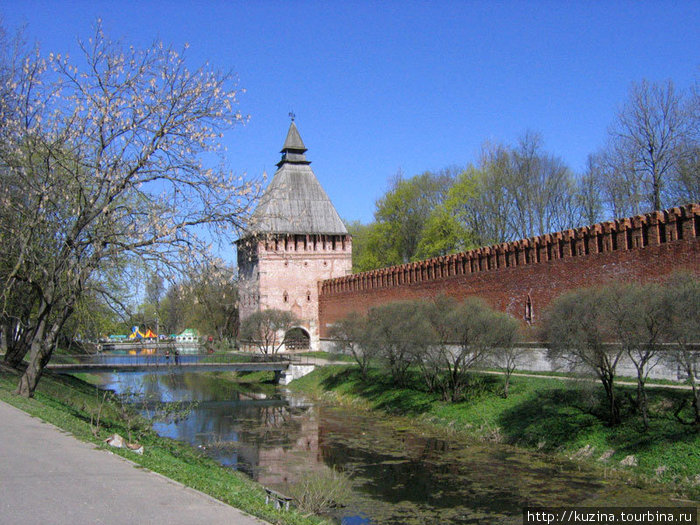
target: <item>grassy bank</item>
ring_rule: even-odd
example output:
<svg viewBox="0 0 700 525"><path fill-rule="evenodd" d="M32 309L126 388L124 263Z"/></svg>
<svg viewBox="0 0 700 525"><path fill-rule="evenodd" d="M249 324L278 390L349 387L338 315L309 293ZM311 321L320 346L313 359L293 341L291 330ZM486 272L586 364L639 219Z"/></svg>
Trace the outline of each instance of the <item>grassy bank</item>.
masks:
<svg viewBox="0 0 700 525"><path fill-rule="evenodd" d="M138 430L138 441L144 445L145 451L142 456L123 449L108 448L112 452L121 455L147 468L212 496L222 501L275 524L306 525L325 523L320 518L306 517L295 511L279 512L265 504L264 491L260 485L238 472L225 468L188 445L169 439L160 437L150 430ZM115 432L127 437L129 423L120 417L120 408L112 404L104 404L100 412L101 393L93 386L75 377L48 374L43 377L33 399L27 399L13 394L18 378L14 373L0 370L0 399L73 434L81 440L91 442L101 447L108 447L102 441ZM101 417L100 431L93 432L98 411Z"/></svg>
<svg viewBox="0 0 700 525"><path fill-rule="evenodd" d="M640 482L661 483L685 496L700 501L700 428L677 421L674 412L689 394L683 391L649 388L650 428L645 431L639 418L633 413L631 398L635 391L633 387L621 387L619 392L622 403L623 423L615 427L608 426L604 421L602 390L596 383L566 381L550 378L513 377L509 398L502 398L503 377L486 374L474 373L465 399L457 403L443 402L439 396L426 391L418 374L412 376L407 388L398 388L392 385L389 378L378 369L371 370L367 380L362 379L356 367L327 366L293 382L290 388L319 398L370 410L379 410L395 415L404 416L453 432L462 432L480 439L507 443L554 454L562 454L601 465L601 469L638 474ZM622 467L619 462L632 454L638 466ZM689 409L685 408L678 415L690 419Z"/></svg>

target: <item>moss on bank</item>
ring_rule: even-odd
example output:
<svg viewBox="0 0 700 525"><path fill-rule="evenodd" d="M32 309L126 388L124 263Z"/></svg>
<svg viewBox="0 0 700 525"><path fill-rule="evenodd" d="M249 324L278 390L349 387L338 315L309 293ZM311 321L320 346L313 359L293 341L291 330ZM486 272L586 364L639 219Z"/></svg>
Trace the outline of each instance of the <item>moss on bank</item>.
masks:
<svg viewBox="0 0 700 525"><path fill-rule="evenodd" d="M615 427L608 426L601 411L603 391L596 383L582 383L549 378L513 377L509 398L502 397L502 377L487 374L473 373L466 398L458 403L443 402L439 396L424 390L419 374L413 374L407 388L396 388L379 369L371 369L367 381L363 381L357 367L327 366L291 383L290 389L333 402L411 418L453 432L460 432L485 440L498 441L554 454L561 454L598 464L607 471L635 472L640 483L664 483L668 489L677 491L696 500L700 500L700 429L696 426L683 424L673 415L689 394L684 391L656 388L649 388L650 428L645 431L633 408L634 387L621 387L623 422ZM620 461L633 454L638 462L636 467L621 467ZM691 418L689 408L684 408L677 414Z"/></svg>
<svg viewBox="0 0 700 525"><path fill-rule="evenodd" d="M321 518L303 516L298 511L280 512L265 504L265 496L262 486L238 472L223 467L191 446L166 438L159 437L155 432L147 430L140 433L139 440L145 447L144 455L138 455L123 449L110 448L109 450L145 467L214 497L237 508L275 524L306 525L325 523ZM75 377L55 375L48 373L43 377L33 399L27 399L13 394L18 378L13 372L0 369L0 399L28 413L71 433L81 440L91 442L101 447L106 447L102 440L114 432L127 436L127 422L118 419L118 407L104 405L101 414L101 426L96 436L92 432L91 417L94 421L99 410L100 394L95 387Z"/></svg>

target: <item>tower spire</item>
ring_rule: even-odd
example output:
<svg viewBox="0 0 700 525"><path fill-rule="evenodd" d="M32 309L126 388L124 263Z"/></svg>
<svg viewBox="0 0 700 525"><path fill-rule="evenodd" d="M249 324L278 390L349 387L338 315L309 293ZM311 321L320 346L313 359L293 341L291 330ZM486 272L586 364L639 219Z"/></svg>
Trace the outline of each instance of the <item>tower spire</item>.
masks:
<svg viewBox="0 0 700 525"><path fill-rule="evenodd" d="M310 164L310 162L306 160L305 153L307 150L301 138L294 121L295 115L290 112L291 122L281 153L282 153L282 158L277 165L279 167L286 163L295 164Z"/></svg>

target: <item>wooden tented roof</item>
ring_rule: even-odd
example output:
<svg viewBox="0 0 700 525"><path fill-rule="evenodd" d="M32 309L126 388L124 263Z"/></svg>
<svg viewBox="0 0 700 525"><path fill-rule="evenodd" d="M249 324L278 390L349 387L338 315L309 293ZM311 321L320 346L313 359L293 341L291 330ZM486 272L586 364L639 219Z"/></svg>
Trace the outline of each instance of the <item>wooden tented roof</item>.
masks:
<svg viewBox="0 0 700 525"><path fill-rule="evenodd" d="M250 234L270 233L277 234L347 234L347 230L336 210L311 169L305 155L306 149L294 122L292 120L282 151L282 158L278 164L278 169L263 195L252 217L249 230Z"/></svg>

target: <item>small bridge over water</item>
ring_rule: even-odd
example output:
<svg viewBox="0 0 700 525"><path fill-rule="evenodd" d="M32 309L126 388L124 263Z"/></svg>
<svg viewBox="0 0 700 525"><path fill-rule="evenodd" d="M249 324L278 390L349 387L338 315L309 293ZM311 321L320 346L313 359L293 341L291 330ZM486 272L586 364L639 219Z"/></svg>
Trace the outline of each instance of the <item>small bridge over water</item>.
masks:
<svg viewBox="0 0 700 525"><path fill-rule="evenodd" d="M78 373L120 373L137 372L160 373L185 372L212 372L233 371L240 372L273 371L278 382L286 384L294 378L300 377L313 370L314 365L302 357L296 355L282 354L268 355L245 353L211 354L196 354L168 355L155 353L153 354L128 355L120 354L73 355L54 355L46 368L57 373L69 374Z"/></svg>

